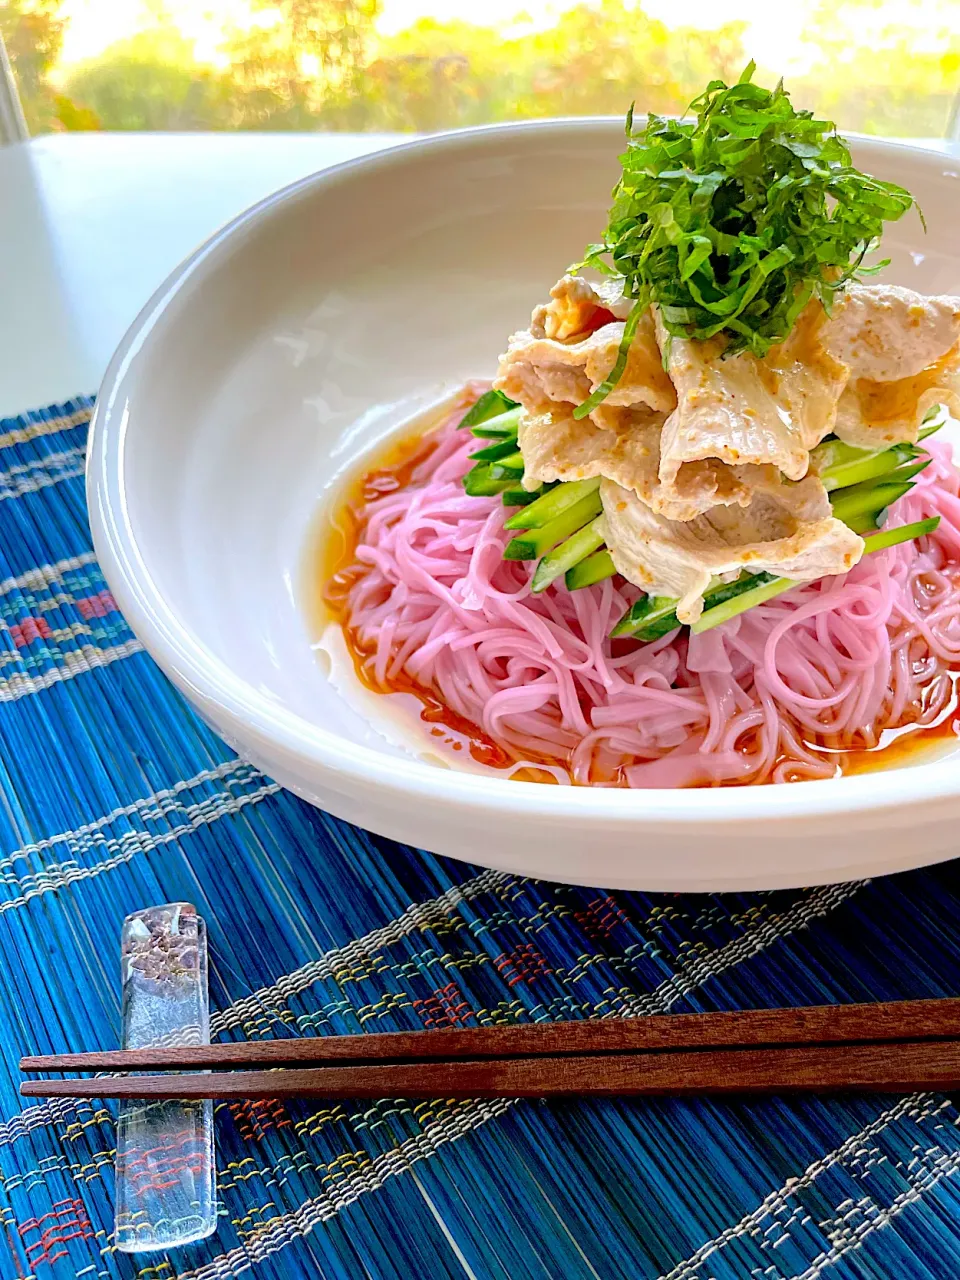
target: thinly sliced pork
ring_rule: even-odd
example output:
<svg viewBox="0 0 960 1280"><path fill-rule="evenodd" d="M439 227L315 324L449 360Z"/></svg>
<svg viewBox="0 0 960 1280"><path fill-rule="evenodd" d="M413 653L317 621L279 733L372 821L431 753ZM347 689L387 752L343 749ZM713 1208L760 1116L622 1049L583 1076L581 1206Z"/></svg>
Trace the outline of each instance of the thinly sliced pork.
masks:
<svg viewBox="0 0 960 1280"><path fill-rule="evenodd" d="M756 489L749 507L717 507L708 514L684 522L667 520L649 507L632 491L605 479L600 486L605 539L618 571L650 595L678 598L677 615L681 622L694 622L702 613L704 592L715 577L730 579L744 569L754 572L765 571L800 582L848 571L863 555L863 540L831 515L828 497L817 477L810 476L796 484L783 483Z"/></svg>
<svg viewBox="0 0 960 1280"><path fill-rule="evenodd" d="M938 362L960 341L960 298L945 296L925 296L904 287L886 284L849 284L837 298L822 333L822 341L832 356L849 367L852 377L887 383L912 378Z"/></svg>
<svg viewBox="0 0 960 1280"><path fill-rule="evenodd" d="M555 404L538 413L523 413L519 429L519 446L524 459L524 486L532 490L543 482L577 480L602 475L637 493L651 508L672 520L686 521L720 504L749 504L755 487L778 482L774 467L731 467L713 458L686 465L678 483L666 488L659 477L661 431L665 415L641 406L632 410L602 405L587 420L574 420L571 406Z"/></svg>
<svg viewBox="0 0 960 1280"><path fill-rule="evenodd" d="M790 479L799 480L807 473L810 451L832 429L837 403L849 376L846 367L827 353L818 337L824 318L819 304L810 305L803 314L786 341L760 360L748 353L723 358L724 340L696 341L669 337L658 314L656 323L659 344L668 351L668 371L678 396L677 408L664 423L659 476L664 487L682 487L682 469L711 457L733 466L748 464L774 467Z"/></svg>
<svg viewBox="0 0 960 1280"><path fill-rule="evenodd" d="M512 335L507 352L502 356L494 385L535 414L553 403L566 403L575 408L607 377L615 362L624 330L623 316L631 306L613 295L613 290L591 285L580 278L566 276L552 289L552 303L535 309L530 328ZM676 394L663 366L650 313L643 317L630 348L625 373L606 402L609 406L642 406L667 413L676 405Z"/></svg>
<svg viewBox="0 0 960 1280"><path fill-rule="evenodd" d="M838 404L834 431L849 444L864 447L915 440L926 412L940 403L960 414L960 298L943 296L925 297L909 289L890 285L851 285L838 297L822 337L831 354L848 366L850 377Z"/></svg>
<svg viewBox="0 0 960 1280"><path fill-rule="evenodd" d="M583 277L566 274L550 290L551 301L535 309L531 321L531 331L535 336L567 341L595 330L612 319L625 321L631 309L632 303L623 297L621 278L610 278L594 284Z"/></svg>
<svg viewBox="0 0 960 1280"><path fill-rule="evenodd" d="M904 441L915 442L927 411L937 405L943 405L960 417L960 348L954 348L948 355L917 375L894 381L877 381L864 378L851 381L840 399L834 431L841 439L855 446L873 448Z"/></svg>
<svg viewBox="0 0 960 1280"><path fill-rule="evenodd" d="M501 361L496 385L524 406L519 438L528 489L546 481L602 476L633 492L656 514L670 521L689 521L720 507L751 508L755 493L781 476L800 481L807 473L810 450L832 431L851 443L869 446L915 437L924 414L933 403L946 403L960 411L960 298L926 297L892 285L852 285L836 298L829 318L817 301L807 307L787 339L759 361L747 352L723 359L723 340L696 342L668 337L652 311L643 317L622 379L612 394L584 419L573 419L573 412L605 378L614 363L631 303L621 297L616 279L595 285L579 277L565 276L551 291L551 301L534 311L529 329L514 335ZM669 353L665 372L660 347Z"/></svg>

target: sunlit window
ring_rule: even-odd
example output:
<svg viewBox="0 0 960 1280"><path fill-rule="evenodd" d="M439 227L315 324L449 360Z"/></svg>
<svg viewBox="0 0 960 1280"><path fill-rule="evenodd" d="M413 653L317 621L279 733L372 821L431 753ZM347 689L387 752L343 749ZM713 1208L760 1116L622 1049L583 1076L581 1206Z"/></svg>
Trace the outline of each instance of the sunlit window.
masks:
<svg viewBox="0 0 960 1280"><path fill-rule="evenodd" d="M428 131L494 121L564 114L622 113L632 99L642 111L680 112L711 76L735 77L752 56L764 82L783 74L796 99L851 131L919 138L943 137L954 126L960 78L960 2L954 0L643 0L203 0L0 0L0 22L30 130L269 130Z"/></svg>

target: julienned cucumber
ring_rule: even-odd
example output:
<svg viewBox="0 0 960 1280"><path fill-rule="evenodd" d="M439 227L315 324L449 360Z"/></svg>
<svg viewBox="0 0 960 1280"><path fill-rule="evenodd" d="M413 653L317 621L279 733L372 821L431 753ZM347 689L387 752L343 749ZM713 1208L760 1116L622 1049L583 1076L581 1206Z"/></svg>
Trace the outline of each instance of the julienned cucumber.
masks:
<svg viewBox="0 0 960 1280"><path fill-rule="evenodd" d="M601 504L598 492L588 494L548 523L532 528L512 539L504 550L503 555L506 560L529 560L538 559L557 544L564 541L601 513ZM553 496L554 491L539 500L544 501ZM530 512L535 504L525 510Z"/></svg>
<svg viewBox="0 0 960 1280"><path fill-rule="evenodd" d="M515 449L512 453L491 463L491 471L494 476L507 475L514 479L521 480L523 475L523 460L520 452Z"/></svg>
<svg viewBox="0 0 960 1280"><path fill-rule="evenodd" d="M472 428L488 421L504 415L506 411L516 411L519 418L519 406L502 392L491 390L482 394L465 414L458 424L458 428Z"/></svg>
<svg viewBox="0 0 960 1280"><path fill-rule="evenodd" d="M522 457L515 447L515 439L487 447L470 456L476 460L474 465L463 477L464 491L470 496L491 496L499 493L508 487L519 487L518 482L522 479L523 465Z"/></svg>
<svg viewBox="0 0 960 1280"><path fill-rule="evenodd" d="M498 440L469 455L471 461L495 461L501 458L505 458L516 452L516 440L511 437L504 440Z"/></svg>
<svg viewBox="0 0 960 1280"><path fill-rule="evenodd" d="M496 431L516 437L522 410L520 406L514 406L492 416L486 417L471 429L475 432L481 430L485 432Z"/></svg>
<svg viewBox="0 0 960 1280"><path fill-rule="evenodd" d="M921 453L915 444L903 443L872 450L853 446L831 436L811 451L809 472L818 475L828 492L881 476Z"/></svg>
<svg viewBox="0 0 960 1280"><path fill-rule="evenodd" d="M575 564L565 575L565 584L568 590L573 591L593 585L615 575L616 568L612 557L607 549L603 548Z"/></svg>
<svg viewBox="0 0 960 1280"><path fill-rule="evenodd" d="M865 487L855 486L836 495L831 505L834 517L846 524L864 516L876 516L911 489L910 481L902 481L873 485L868 483Z"/></svg>
<svg viewBox="0 0 960 1280"><path fill-rule="evenodd" d="M520 487L512 487L503 490L501 496L503 505L507 507L520 507L531 504L538 499L542 492L542 488L534 491L528 491Z"/></svg>
<svg viewBox="0 0 960 1280"><path fill-rule="evenodd" d="M827 491L831 492L869 481L875 481L893 471L899 466L919 456L920 450L908 443L884 450L879 450L864 457L850 459L828 468L820 477Z"/></svg>
<svg viewBox="0 0 960 1280"><path fill-rule="evenodd" d="M561 483L552 488L543 497L512 516L505 522L505 527L509 530L537 528L548 524L584 498L598 492L600 485L599 477L585 480Z"/></svg>
<svg viewBox="0 0 960 1280"><path fill-rule="evenodd" d="M471 496L501 495L505 505L519 508L505 523L506 529L527 531L509 542L503 558L516 560L539 559L530 587L539 593L563 574L568 590L577 590L613 576L617 570L597 526L601 510L598 478L540 486L535 492L522 488L523 460L516 442L522 408L499 391L489 391L482 396L458 424L491 443L470 456L476 465L464 476L464 490ZM912 487L912 480L930 461L915 444L902 443L878 450L859 449L832 437L812 451L811 466L832 496L833 515L865 537L865 553L918 537L937 528L935 519L870 535L885 510ZM704 596L705 611L690 629L699 634L793 588L794 582L764 574L743 576L732 583L713 583ZM680 626L675 612L676 600L641 596L611 632L612 637L632 636L648 642ZM934 422L920 431L918 441L938 431L942 422Z"/></svg>
<svg viewBox="0 0 960 1280"><path fill-rule="evenodd" d="M865 554L883 550L931 533L936 530L940 522L940 516L932 517L906 525L880 531L865 538Z"/></svg>
<svg viewBox="0 0 960 1280"><path fill-rule="evenodd" d="M676 599L671 597L659 597L641 596L610 633L611 638L631 637L635 636L645 641L657 639L680 626L676 613Z"/></svg>
<svg viewBox="0 0 960 1280"><path fill-rule="evenodd" d="M495 464L488 462L482 462L477 464L463 476L463 485L465 493L469 496L491 496L496 495L515 482L515 478L504 475L496 478L492 473L492 468Z"/></svg>
<svg viewBox="0 0 960 1280"><path fill-rule="evenodd" d="M486 419L471 428L471 433L478 438L484 438L504 440L517 440L521 408L518 406Z"/></svg>
<svg viewBox="0 0 960 1280"><path fill-rule="evenodd" d="M645 641L653 640L681 625L676 616L676 599L663 597L658 598L640 597L611 633L612 637L634 635ZM763 573L746 575L726 584L716 579L703 595L706 609L721 605L730 600L765 583L775 581L773 575Z"/></svg>
<svg viewBox="0 0 960 1280"><path fill-rule="evenodd" d="M488 426L484 425L472 429L471 434L480 439L488 439L496 441L511 441L515 444L517 437L517 430L509 427L503 428L493 425Z"/></svg>
<svg viewBox="0 0 960 1280"><path fill-rule="evenodd" d="M604 535L600 528L601 518L597 517L558 545L540 560L536 568L530 587L535 594L542 591L559 576L603 547Z"/></svg>

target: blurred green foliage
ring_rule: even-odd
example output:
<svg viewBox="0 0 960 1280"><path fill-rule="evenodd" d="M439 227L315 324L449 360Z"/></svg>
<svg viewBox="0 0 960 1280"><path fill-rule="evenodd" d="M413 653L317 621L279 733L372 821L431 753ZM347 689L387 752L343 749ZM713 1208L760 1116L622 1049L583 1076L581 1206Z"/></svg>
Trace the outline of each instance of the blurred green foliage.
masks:
<svg viewBox="0 0 960 1280"><path fill-rule="evenodd" d="M817 60L808 77L791 80L790 88L796 100L815 105L818 111L851 131L901 137L944 136L960 94L960 2L947 0L928 6L926 23L910 26L904 21L910 7L896 5L896 21L876 22L883 9L876 0L821 0L812 18L810 42L818 52ZM864 29L870 29L874 41L867 43Z"/></svg>
<svg viewBox="0 0 960 1280"><path fill-rule="evenodd" d="M221 69L195 61L191 44L164 19L162 4L154 5L154 24L133 38L115 43L96 59L76 67L59 86L55 72L63 35L62 0L0 0L0 29L14 64L30 129L192 130L213 129L430 131L491 121L569 114L620 114L634 98L638 109L678 114L711 77L735 78L746 61L743 24L731 23L713 30L665 26L629 0L584 0L546 29L503 35L479 24L423 20L393 36L381 37L376 29L380 0L255 0L259 24L226 35ZM810 75L790 81L795 101L815 108L849 130L905 136L942 135L960 82L960 23L917 39L914 29L887 27L880 47L858 47L861 18L878 0L824 0L805 35L817 59Z"/></svg>
<svg viewBox="0 0 960 1280"><path fill-rule="evenodd" d="M57 100L58 96L49 84L48 77L59 55L65 25L60 15L63 0L0 0L0 33L15 71L26 120L31 133L66 127L61 120Z"/></svg>

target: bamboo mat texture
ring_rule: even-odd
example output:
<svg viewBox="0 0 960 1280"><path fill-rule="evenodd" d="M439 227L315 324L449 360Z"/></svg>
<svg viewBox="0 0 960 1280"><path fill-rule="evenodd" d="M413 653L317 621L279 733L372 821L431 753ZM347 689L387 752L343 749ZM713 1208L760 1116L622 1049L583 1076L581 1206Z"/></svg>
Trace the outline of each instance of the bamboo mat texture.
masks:
<svg viewBox="0 0 960 1280"><path fill-rule="evenodd" d="M19 1055L107 1047L119 1041L118 938L123 916L148 904L191 899L209 924L214 1038L277 1037L960 994L960 878L956 864L873 882L773 893L673 896L568 888L481 870L368 835L304 804L231 754L162 678L119 615L91 551L82 481L90 399L79 399L0 423L0 1038L0 1276L217 1280L246 1275L272 1280L814 1280L947 1280L960 1274L960 1114L951 1099L930 1094L838 1100L535 1102L222 1103L217 1112L220 1227L209 1241L167 1254L122 1256L111 1247L115 1104L18 1099Z"/></svg>

